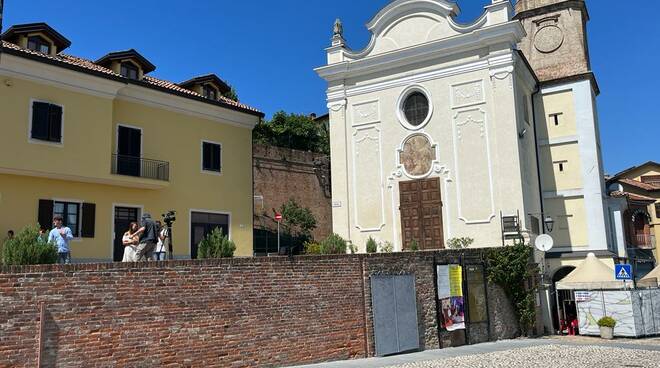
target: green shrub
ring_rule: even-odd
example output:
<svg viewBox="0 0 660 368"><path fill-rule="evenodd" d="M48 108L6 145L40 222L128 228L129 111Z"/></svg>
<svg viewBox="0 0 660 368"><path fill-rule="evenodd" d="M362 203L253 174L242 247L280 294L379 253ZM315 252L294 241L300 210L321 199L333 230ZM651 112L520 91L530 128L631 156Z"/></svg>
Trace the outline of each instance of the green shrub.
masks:
<svg viewBox="0 0 660 368"><path fill-rule="evenodd" d="M415 252L419 250L419 246L418 242L414 239L413 239L410 244L410 251L411 251Z"/></svg>
<svg viewBox="0 0 660 368"><path fill-rule="evenodd" d="M223 235L221 228L216 228L199 243L199 259L232 258L237 247L233 241L229 240L227 236Z"/></svg>
<svg viewBox="0 0 660 368"><path fill-rule="evenodd" d="M391 242L387 241L381 244L381 250L380 248L381 253L392 253L394 250L394 246Z"/></svg>
<svg viewBox="0 0 660 368"><path fill-rule="evenodd" d="M370 236L367 241L366 246L366 252L369 253L377 253L378 249L378 244L375 239L374 239Z"/></svg>
<svg viewBox="0 0 660 368"><path fill-rule="evenodd" d="M463 237L465 238L453 238L448 240L447 243L448 248L453 249L465 249L467 248L474 243L474 239L467 237Z"/></svg>
<svg viewBox="0 0 660 368"><path fill-rule="evenodd" d="M614 328L616 325L616 319L615 321L612 317L606 316L604 317L602 317L597 323L599 327L605 327Z"/></svg>
<svg viewBox="0 0 660 368"><path fill-rule="evenodd" d="M24 228L12 239L5 242L2 251L2 262L6 265L24 265L47 264L53 264L57 262L58 256L57 249L53 244L38 240L39 234L39 229L35 226L29 226Z"/></svg>
<svg viewBox="0 0 660 368"><path fill-rule="evenodd" d="M342 237L338 235L333 233L323 240L322 239L321 243L322 254L346 254L347 248L348 246L346 241Z"/></svg>
<svg viewBox="0 0 660 368"><path fill-rule="evenodd" d="M351 241L348 241L347 244L348 244L348 248L351 254L356 254L358 249L357 248Z"/></svg>
<svg viewBox="0 0 660 368"><path fill-rule="evenodd" d="M311 241L309 241L304 243L304 248L305 254L312 255L318 255L322 254L322 248L321 244Z"/></svg>

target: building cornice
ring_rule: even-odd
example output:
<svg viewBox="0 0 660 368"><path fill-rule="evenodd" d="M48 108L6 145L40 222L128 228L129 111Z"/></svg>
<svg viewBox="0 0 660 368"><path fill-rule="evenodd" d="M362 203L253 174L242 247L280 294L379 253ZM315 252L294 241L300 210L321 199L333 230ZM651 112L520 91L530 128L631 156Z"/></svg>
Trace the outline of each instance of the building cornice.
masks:
<svg viewBox="0 0 660 368"><path fill-rule="evenodd" d="M18 78L98 97L110 99L121 99L154 107L244 128L253 129L263 115L250 114L203 101L197 98L183 98L169 91L165 92L161 87L145 88L145 83L127 83L119 78L100 78L92 73L83 73L56 65L41 62L15 55L8 54L3 56L0 66L0 75Z"/></svg>
<svg viewBox="0 0 660 368"><path fill-rule="evenodd" d="M525 31L520 22L516 21L509 22L477 29L469 33L438 40L360 59L340 62L315 69L319 76L328 82L367 75L376 71L381 71L418 63L441 57L444 58L462 53L489 48L491 46L504 44L512 48L525 36Z"/></svg>
<svg viewBox="0 0 660 368"><path fill-rule="evenodd" d="M164 93L188 100L195 100L206 104L255 116L262 118L266 115L262 112L241 107L226 103L220 100L210 100L202 96L184 93L142 81L129 79L95 70L64 62L51 58L46 58L39 55L35 55L4 46L0 46L1 48L0 52L4 55L11 55L19 58L33 61L42 65L50 65L63 69L112 81L124 84L131 84L140 86L146 89L158 90ZM0 70L3 68L4 58L0 66Z"/></svg>

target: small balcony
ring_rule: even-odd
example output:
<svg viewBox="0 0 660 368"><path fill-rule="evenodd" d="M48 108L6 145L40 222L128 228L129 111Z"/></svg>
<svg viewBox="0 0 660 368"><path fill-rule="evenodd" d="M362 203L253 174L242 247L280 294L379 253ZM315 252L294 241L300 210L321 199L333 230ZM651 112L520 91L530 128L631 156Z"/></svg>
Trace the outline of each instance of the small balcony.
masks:
<svg viewBox="0 0 660 368"><path fill-rule="evenodd" d="M169 180L169 162L142 158L138 157L113 154L111 169L112 174L119 175L136 177L168 182Z"/></svg>
<svg viewBox="0 0 660 368"><path fill-rule="evenodd" d="M631 245L639 249L655 249L655 236L648 234L635 234L630 236L630 241Z"/></svg>

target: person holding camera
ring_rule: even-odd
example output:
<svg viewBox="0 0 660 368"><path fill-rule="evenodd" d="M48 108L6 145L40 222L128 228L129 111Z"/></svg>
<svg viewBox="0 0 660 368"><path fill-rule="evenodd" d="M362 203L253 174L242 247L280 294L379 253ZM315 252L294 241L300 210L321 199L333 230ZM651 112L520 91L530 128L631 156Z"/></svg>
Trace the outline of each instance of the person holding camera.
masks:
<svg viewBox="0 0 660 368"><path fill-rule="evenodd" d="M162 227L161 221L157 221L156 223L159 230L158 233L158 238L155 250L153 254L153 261L163 261L167 260L166 254L169 241L169 236L167 227Z"/></svg>

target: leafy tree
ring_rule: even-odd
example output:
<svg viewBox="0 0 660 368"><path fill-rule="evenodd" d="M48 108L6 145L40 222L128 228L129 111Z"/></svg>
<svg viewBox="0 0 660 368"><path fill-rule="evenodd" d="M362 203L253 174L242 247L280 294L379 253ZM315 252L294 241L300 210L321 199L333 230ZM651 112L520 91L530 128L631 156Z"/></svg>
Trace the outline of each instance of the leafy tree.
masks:
<svg viewBox="0 0 660 368"><path fill-rule="evenodd" d="M227 236L223 234L221 228L216 228L199 243L199 259L232 258L237 247L233 241L229 240Z"/></svg>
<svg viewBox="0 0 660 368"><path fill-rule="evenodd" d="M222 96L234 101L239 101L239 98L237 92L233 86L229 85L230 89L222 94Z"/></svg>
<svg viewBox="0 0 660 368"><path fill-rule="evenodd" d="M53 264L57 262L58 255L56 247L52 244L39 239L39 229L35 226L29 226L24 228L12 239L6 241L2 250L2 260L5 265L24 265L47 264Z"/></svg>
<svg viewBox="0 0 660 368"><path fill-rule="evenodd" d="M454 238L447 240L447 244L450 249L467 249L471 245L474 243L474 239L467 237L463 237L465 238Z"/></svg>
<svg viewBox="0 0 660 368"><path fill-rule="evenodd" d="M303 114L286 113L281 111L274 114L270 121L263 122L258 124L253 131L253 139L255 143L289 148L299 150L329 154L329 133L325 125L317 122L310 116Z"/></svg>
<svg viewBox="0 0 660 368"><path fill-rule="evenodd" d="M282 215L284 224L294 233L293 235L311 238L311 233L317 226L317 221L309 208L302 207L292 198L281 206L280 211Z"/></svg>

